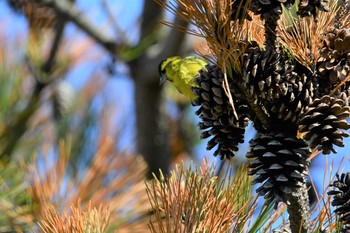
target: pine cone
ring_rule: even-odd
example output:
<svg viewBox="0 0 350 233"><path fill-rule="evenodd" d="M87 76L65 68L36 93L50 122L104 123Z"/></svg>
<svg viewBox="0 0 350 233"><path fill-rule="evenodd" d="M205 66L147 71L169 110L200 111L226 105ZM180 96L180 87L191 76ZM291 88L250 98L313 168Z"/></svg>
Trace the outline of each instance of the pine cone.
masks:
<svg viewBox="0 0 350 233"><path fill-rule="evenodd" d="M343 137L347 137L350 135L348 133L343 131L350 128L350 126L345 119L350 116L350 109L346 102L341 99L337 99L328 95L326 95L319 99L315 99L313 103L308 107L306 111L301 117L299 124L299 130L301 133L305 133L304 138L305 140L310 141L310 147L313 149L317 147L322 150L323 154L329 154L332 150L333 154L337 152L332 145L336 145L340 147L344 147L343 141Z"/></svg>
<svg viewBox="0 0 350 233"><path fill-rule="evenodd" d="M235 117L231 106L222 85L223 79L223 75L221 71L217 66L207 66L207 71L202 70L199 77L195 81L197 86L192 89L195 94L199 96L196 100L192 101L193 106L201 106L195 113L203 120L199 124L199 129L202 130L201 138L208 138L212 137L208 142L207 149L210 150L216 146L218 146L214 153L215 156L220 155L221 159L233 157L235 152L238 150L238 144L244 142L244 136L245 128L249 120L248 115L249 107L243 102L234 97L234 104L238 117L238 121Z"/></svg>
<svg viewBox="0 0 350 233"><path fill-rule="evenodd" d="M268 133L259 135L250 142L251 148L246 157L253 159L248 166L252 169L248 174L256 176L252 182L253 184L262 183L262 185L256 190L259 195L264 196L267 200L277 202L282 201L288 204L286 194L290 194L295 187L300 187L306 174L306 169L310 162L308 158L310 151L307 144L304 140L291 136L272 131Z"/></svg>
<svg viewBox="0 0 350 233"><path fill-rule="evenodd" d="M269 50L265 51L261 49L256 45L253 42L251 46L243 56L244 60L243 65L242 78L246 87L250 92L252 96L256 95L271 102L287 94L295 89L296 90L302 89L303 82L299 82L297 74L294 71L294 67L288 59L284 59L275 51Z"/></svg>
<svg viewBox="0 0 350 233"><path fill-rule="evenodd" d="M294 70L294 67L288 59L271 50L264 51L259 48L252 45L243 56L244 60L242 72L242 77L245 89L249 90L249 94L260 101L262 107L264 107L267 115L272 119L277 120L280 128L280 121L287 121L295 123L306 106L311 103L313 95L313 84L305 74L298 75Z"/></svg>
<svg viewBox="0 0 350 233"><path fill-rule="evenodd" d="M244 62L243 60L242 78L245 86L247 90L249 90L250 95L255 97L256 99L259 97L271 101L276 98L279 98L280 93L284 93L284 90L280 90L279 85L281 81L281 77L280 72L282 68L281 64L279 62L275 62L278 55L277 53L261 50L256 43L252 43L252 44L247 51L243 56Z"/></svg>
<svg viewBox="0 0 350 233"><path fill-rule="evenodd" d="M295 1L293 0L253 0L250 7L251 11L253 11L254 14L260 14L264 19L268 14L269 16L272 12L276 15L281 15L283 11L282 10L282 3L285 7L289 8L293 5Z"/></svg>
<svg viewBox="0 0 350 233"><path fill-rule="evenodd" d="M350 31L346 29L332 29L326 36L324 46L321 50L321 56L318 62L317 69L321 78L325 79L329 82L334 86L345 80L350 72Z"/></svg>
<svg viewBox="0 0 350 233"><path fill-rule="evenodd" d="M346 89L341 92L339 91L341 90L337 90L334 95L336 99L341 99L343 100L345 105L348 106L350 106L350 83L346 83L344 89Z"/></svg>
<svg viewBox="0 0 350 233"><path fill-rule="evenodd" d="M332 206L336 207L335 212L339 217L339 221L342 223L342 227L341 232L344 233L349 233L350 231L350 172L346 173L342 173L339 177L339 174L336 174L336 179L331 185L333 188L333 190L329 191L328 194L333 196L333 201L331 202Z"/></svg>
<svg viewBox="0 0 350 233"><path fill-rule="evenodd" d="M301 16L302 17L310 16L313 15L315 19L317 18L317 14L316 10L318 9L322 11L328 12L329 11L329 7L327 5L329 1L330 0L300 0L300 2L298 6L298 9L297 14Z"/></svg>
<svg viewBox="0 0 350 233"><path fill-rule="evenodd" d="M268 104L267 108L271 110L271 116L276 119L278 119L277 125L275 124L277 128L281 128L281 124L290 123L295 125L295 130L297 130L296 124L300 117L304 112L306 107L312 102L313 92L313 83L308 78L305 74L298 75L297 76L295 72L291 72L292 78L288 78L289 73L285 76L284 81L280 86L283 87L286 92L284 95ZM289 124L288 127L293 129L292 125ZM282 120L284 122L278 122Z"/></svg>

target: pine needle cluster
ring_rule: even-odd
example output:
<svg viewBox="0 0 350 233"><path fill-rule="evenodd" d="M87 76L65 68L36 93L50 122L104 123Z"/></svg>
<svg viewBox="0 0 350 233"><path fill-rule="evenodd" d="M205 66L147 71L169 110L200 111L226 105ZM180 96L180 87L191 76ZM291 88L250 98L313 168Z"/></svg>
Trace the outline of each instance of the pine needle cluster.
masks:
<svg viewBox="0 0 350 233"><path fill-rule="evenodd" d="M251 179L247 174L247 168L243 166L233 175L228 169L221 178L215 175L215 166L208 166L205 159L201 167L191 165L188 167L182 164L177 166L168 178L163 177L154 180L147 183L147 191L152 208L153 213L149 225L151 232L218 232L222 233L227 232L258 232L263 225L265 231L271 231L271 227L274 221L282 214L283 210L273 211L273 205L266 206L259 212L257 209L257 198L251 194L251 187L250 183ZM256 213L258 217L253 222L252 218Z"/></svg>

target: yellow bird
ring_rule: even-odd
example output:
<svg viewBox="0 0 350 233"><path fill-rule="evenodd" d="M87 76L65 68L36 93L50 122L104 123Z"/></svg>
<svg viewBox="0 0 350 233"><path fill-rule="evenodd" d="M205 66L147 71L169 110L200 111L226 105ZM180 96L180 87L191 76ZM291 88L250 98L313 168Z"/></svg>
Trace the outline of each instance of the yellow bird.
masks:
<svg viewBox="0 0 350 233"><path fill-rule="evenodd" d="M207 62L202 59L198 58L199 57L190 56L183 58L177 57L179 56L175 56L166 59L161 62L159 66L160 84L167 80L173 83L177 90L191 100L197 99L195 98L199 97L192 92L191 87L196 86L195 81L194 83L195 78L199 76L200 70L206 70Z"/></svg>

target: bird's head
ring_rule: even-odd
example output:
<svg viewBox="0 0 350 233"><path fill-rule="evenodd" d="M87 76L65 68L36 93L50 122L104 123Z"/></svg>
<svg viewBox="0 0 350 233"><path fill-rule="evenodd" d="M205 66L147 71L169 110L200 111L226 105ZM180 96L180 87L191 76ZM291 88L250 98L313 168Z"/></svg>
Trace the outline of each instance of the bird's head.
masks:
<svg viewBox="0 0 350 233"><path fill-rule="evenodd" d="M172 65L174 61L179 61L182 59L178 56L174 56L165 59L160 62L158 69L160 77L160 85L162 84L167 80L172 82L173 80L167 74L171 68Z"/></svg>

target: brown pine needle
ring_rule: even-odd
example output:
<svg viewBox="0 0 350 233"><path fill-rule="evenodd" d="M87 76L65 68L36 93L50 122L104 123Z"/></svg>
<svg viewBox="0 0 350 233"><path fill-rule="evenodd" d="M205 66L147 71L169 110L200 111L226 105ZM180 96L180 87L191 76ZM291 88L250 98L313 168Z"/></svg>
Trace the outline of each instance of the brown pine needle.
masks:
<svg viewBox="0 0 350 233"><path fill-rule="evenodd" d="M80 203L79 208L80 213L92 214L96 212L86 212L90 207L98 210L101 205L106 206L113 211L110 216L112 224L118 224L118 232L139 232L138 229L143 229L147 226L149 205L144 183L144 177L146 166L140 157L124 154L120 154L114 147L114 138L105 135L101 137L98 150L94 156L90 165L85 172L83 177L72 176L67 174L68 169L67 162L71 152L70 144L61 141L60 146L58 161L54 163L50 162L46 157L39 158L45 168L43 173L34 163L29 169L29 174L32 194L34 202L39 204L34 216L39 220L46 219L47 209L51 206L55 207L55 219L59 218L71 221L76 220L71 213L71 207ZM124 217L129 215L139 219L131 221ZM66 219L65 214L71 214ZM109 179L113 173L113 180Z"/></svg>
<svg viewBox="0 0 350 233"><path fill-rule="evenodd" d="M234 115L237 121L238 120L239 120L233 101L232 95L230 89L227 77L226 68L225 66L223 71L224 75L224 80L223 85L222 85L226 95L228 96L230 105L231 105Z"/></svg>
<svg viewBox="0 0 350 233"><path fill-rule="evenodd" d="M341 87L347 82L350 80L350 73L349 73L346 78L335 87L333 89L330 93L330 95L332 95Z"/></svg>
<svg viewBox="0 0 350 233"><path fill-rule="evenodd" d="M317 17L318 17L317 22L309 17L299 18L301 17L296 18L291 15L290 11L285 11L281 18L281 22L279 25L279 31L282 45L297 61L310 69L318 62L320 55L320 51L323 45L326 33L329 28L333 26L334 22L334 18L336 15L338 10L337 1L333 1L330 5L330 11L328 12L318 11Z"/></svg>
<svg viewBox="0 0 350 233"><path fill-rule="evenodd" d="M237 173L236 177L225 176L222 184L215 175L215 166L209 167L205 161L203 167L186 168L182 165L176 167L169 178L165 180L164 178L154 180L147 184L147 190L152 207L153 218L151 218L149 226L152 232L218 232L222 233L230 231L235 232L241 232L248 223L256 208L256 199L251 194L250 178L247 175L246 167L241 168Z"/></svg>
<svg viewBox="0 0 350 233"><path fill-rule="evenodd" d="M240 72L241 68L241 63L242 57L245 51L245 48L240 41L248 41L248 39L256 39L259 44L262 43L262 30L251 30L252 27L257 28L261 27L258 17L253 17L252 23L245 20L240 21L242 22L233 21L231 20L238 17L238 15L232 15L232 6L235 1L229 0L216 1L212 0L173 0L169 1L155 0L155 1L177 17L182 20L192 24L198 29L188 29L186 32L193 35L204 38L206 40L209 51L217 58L216 64L223 70L225 65L228 76L232 78L233 69L236 72ZM236 12L241 12L243 16L248 13L248 10L251 0L240 3L238 11ZM165 22L165 24L185 32L185 29L168 22Z"/></svg>
<svg viewBox="0 0 350 233"><path fill-rule="evenodd" d="M110 213L109 208L103 207L101 205L97 208L90 205L87 210L81 210L79 203L78 206L71 206L71 213L69 214L65 213L61 214L57 213L55 208L52 206L47 207L44 212L45 212L45 216L38 224L42 231L46 233L82 233L89 232L102 233L106 232L109 225L110 219Z"/></svg>

